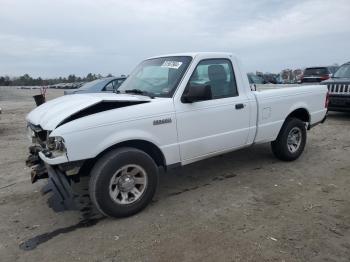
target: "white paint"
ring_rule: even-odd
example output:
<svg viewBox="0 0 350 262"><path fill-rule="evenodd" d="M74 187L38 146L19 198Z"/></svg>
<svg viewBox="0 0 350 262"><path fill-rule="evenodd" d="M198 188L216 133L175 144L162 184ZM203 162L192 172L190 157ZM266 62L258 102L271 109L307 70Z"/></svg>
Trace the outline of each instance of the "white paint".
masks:
<svg viewBox="0 0 350 262"><path fill-rule="evenodd" d="M296 109L304 108L309 112L311 120L310 125L322 120L327 112L324 106L327 88L321 85L292 87L259 91L251 91L246 74L242 69L240 62L230 53L187 53L175 55L192 55L193 60L172 98L159 98L151 99L147 97L135 95L107 94L88 94L65 96L51 101L33 110L27 117L27 121L51 131L50 136L60 136L64 138L67 151L67 158L62 157L58 159L48 160L41 153L40 157L49 164L93 158L106 149L118 143L135 139L148 141L159 147L165 157L167 165L181 162L183 165L257 143L268 142L275 140L287 116ZM240 96L186 104L181 102L181 97L191 75L199 61L211 58L225 58L231 60L234 70ZM147 103L110 110L80 118L57 127L62 121L71 115L98 102L107 101L147 101ZM171 124L153 125L153 120L172 118ZM244 103L244 108L240 110L235 109L236 103Z"/></svg>

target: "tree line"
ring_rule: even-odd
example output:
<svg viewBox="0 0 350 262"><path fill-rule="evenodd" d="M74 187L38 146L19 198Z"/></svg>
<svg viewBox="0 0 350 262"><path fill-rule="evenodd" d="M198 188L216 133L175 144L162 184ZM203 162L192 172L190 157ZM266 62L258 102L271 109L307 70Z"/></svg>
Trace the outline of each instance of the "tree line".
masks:
<svg viewBox="0 0 350 262"><path fill-rule="evenodd" d="M76 76L73 74L71 74L67 77L60 77L54 78L44 79L40 77L36 78L31 77L29 74L25 74L19 77L14 77L10 78L9 76L0 76L0 86L44 86L57 84L62 83L88 82L91 81L102 78L103 76L100 74L94 74L90 73L83 77ZM105 77L110 77L114 75L110 74L109 74Z"/></svg>

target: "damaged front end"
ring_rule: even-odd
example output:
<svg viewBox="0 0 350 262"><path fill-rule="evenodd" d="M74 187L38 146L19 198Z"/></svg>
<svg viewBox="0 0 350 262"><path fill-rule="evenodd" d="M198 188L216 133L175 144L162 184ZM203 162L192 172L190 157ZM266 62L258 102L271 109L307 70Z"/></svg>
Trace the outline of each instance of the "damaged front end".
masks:
<svg viewBox="0 0 350 262"><path fill-rule="evenodd" d="M78 161L70 162L54 165L50 165L44 162L42 158L48 159L52 158L53 159L66 154L63 138L57 137L49 137L50 132L43 130L37 126L29 125L28 126L28 136L32 144L29 148L29 155L26 161L26 165L31 168L30 177L31 175L31 182L34 183L41 179L49 179L47 184L42 191L44 193L53 192L52 196L48 200L49 206L56 211L71 210L79 209L79 204L76 199L82 194L80 188L82 186L76 186L81 179L81 168L85 161Z"/></svg>
<svg viewBox="0 0 350 262"><path fill-rule="evenodd" d="M43 158L47 160L56 159L60 157L67 158L66 154L66 150L63 138L58 136L54 137L49 137L50 131L43 130L40 126L36 126L29 123L27 127L27 135L29 139L32 144L29 148L29 155L26 161L26 165L32 168L31 177L32 184L38 180L48 177Z"/></svg>
<svg viewBox="0 0 350 262"><path fill-rule="evenodd" d="M44 163L39 157L39 153L42 149L38 146L34 145L29 147L29 151L30 153L26 161L26 166L30 167L32 168L31 173L31 182L34 183L38 180L48 178L48 173Z"/></svg>
<svg viewBox="0 0 350 262"><path fill-rule="evenodd" d="M126 94L101 94L78 94L70 96L64 96L49 101L33 109L26 117L27 123L27 131L28 137L31 142L29 149L29 155L26 161L26 165L31 167L31 181L34 183L42 179L47 179L48 183L43 190L44 193L50 191L54 193L49 200L49 205L56 210L77 209L77 202L81 202L83 195L84 201L88 199L88 183L90 171L94 162L90 155L86 157L76 158L81 160L71 161L68 156L74 157L69 148L74 147L68 143L67 133L61 132L68 125L73 127L68 133L74 130L74 122L83 122L87 118L101 113L100 122L103 122L103 112L110 111L125 107L136 106L153 101L150 97ZM94 123L90 123L84 127L87 128L92 127Z"/></svg>
<svg viewBox="0 0 350 262"><path fill-rule="evenodd" d="M38 180L48 178L48 173L44 163L39 157L39 153L46 149L46 141L49 133L39 127L28 123L27 130L27 134L28 138L32 144L29 148L29 155L26 161L26 166L30 167L32 168L31 173L31 182L34 183Z"/></svg>

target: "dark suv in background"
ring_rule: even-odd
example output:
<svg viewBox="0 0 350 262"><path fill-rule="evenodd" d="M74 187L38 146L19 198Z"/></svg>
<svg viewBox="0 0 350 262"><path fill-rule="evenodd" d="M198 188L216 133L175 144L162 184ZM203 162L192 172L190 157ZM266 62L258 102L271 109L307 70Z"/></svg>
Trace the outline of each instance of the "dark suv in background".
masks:
<svg viewBox="0 0 350 262"><path fill-rule="evenodd" d="M320 82L328 79L335 73L338 68L339 67L333 66L329 66L327 67L310 67L305 69L303 74L301 78L301 83L311 83Z"/></svg>
<svg viewBox="0 0 350 262"><path fill-rule="evenodd" d="M329 92L329 104L328 109L332 111L350 111L350 62L349 62L342 65L334 74L331 78L325 81L321 82L321 84L327 85Z"/></svg>

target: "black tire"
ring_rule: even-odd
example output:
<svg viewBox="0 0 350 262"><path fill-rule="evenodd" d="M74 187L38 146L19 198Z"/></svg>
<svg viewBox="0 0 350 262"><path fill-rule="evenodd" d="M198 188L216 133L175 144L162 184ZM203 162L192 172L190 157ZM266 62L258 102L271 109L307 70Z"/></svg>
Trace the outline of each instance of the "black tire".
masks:
<svg viewBox="0 0 350 262"><path fill-rule="evenodd" d="M98 160L92 170L89 185L89 192L91 200L98 210L104 215L117 218L130 216L144 209L151 201L157 188L158 182L158 168L154 160L146 153L138 149L125 147L113 150L107 153ZM110 182L115 173L121 168L126 165L132 165L137 165L143 168L147 176L147 185L142 195L134 203L128 204L120 204L115 202L110 195L109 190Z"/></svg>
<svg viewBox="0 0 350 262"><path fill-rule="evenodd" d="M297 159L302 153L305 147L306 142L307 138L306 125L303 121L295 118L288 118L283 125L277 138L275 141L271 142L272 151L277 158L284 161L292 161ZM299 146L295 152L292 152L288 146L287 139L288 141L288 136L292 129L296 129L300 129L301 133L301 141Z"/></svg>

